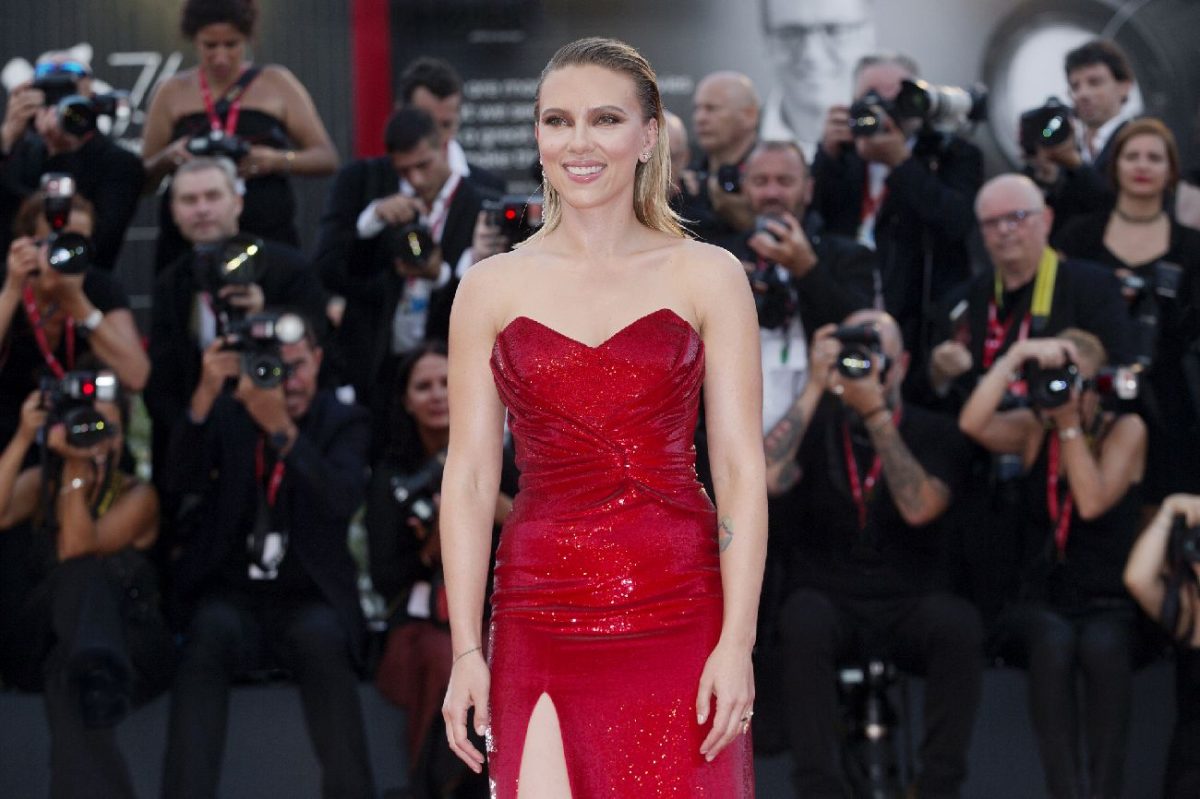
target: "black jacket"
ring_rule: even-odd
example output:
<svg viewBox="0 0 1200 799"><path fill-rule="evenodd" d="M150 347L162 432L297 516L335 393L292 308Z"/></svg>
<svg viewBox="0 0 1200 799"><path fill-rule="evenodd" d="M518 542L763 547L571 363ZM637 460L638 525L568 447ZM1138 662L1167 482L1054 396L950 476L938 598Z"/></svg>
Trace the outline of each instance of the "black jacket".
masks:
<svg viewBox="0 0 1200 799"><path fill-rule="evenodd" d="M364 500L369 432L368 415L360 408L340 403L332 393L323 390L316 395L307 415L297 423L300 433L284 461L286 468L276 507L290 521L288 558L295 557L350 632L356 654L360 654L364 631L358 597L356 567L346 546L349 521ZM185 612L218 581L220 571L237 546L242 546L254 524L260 495L255 472L255 450L263 434L241 405L228 394L218 399L204 423L196 424L185 414L173 431L166 483L173 492L199 499L190 524L182 525L172 549L177 550L173 588Z"/></svg>
<svg viewBox="0 0 1200 799"><path fill-rule="evenodd" d="M974 228L973 199L983 181L983 159L979 148L961 138L952 136L919 138L912 157L892 169L886 180L886 196L876 215L875 241L886 309L902 324L908 349L914 349L922 311L922 287L927 245L932 267L930 294L935 302L970 275L967 240ZM813 163L814 194L812 206L822 217L828 231L855 238L861 219L864 186L868 175L867 163L849 148L833 159L820 148Z"/></svg>
<svg viewBox="0 0 1200 799"><path fill-rule="evenodd" d="M345 313L336 337L347 370L346 379L355 385L359 398L368 397L390 350L392 320L397 304L403 296L404 280L396 274L379 237L360 239L357 233L357 218L370 202L396 193L400 180L387 157L355 161L340 170L328 197L322 220L316 259L317 270L326 289L347 299ZM441 241L442 257L453 269L463 252L470 247L473 231L484 198L469 180L463 180L453 197ZM426 338L447 338L450 308L458 281L453 280L435 291L431 297L426 327Z"/></svg>
<svg viewBox="0 0 1200 799"><path fill-rule="evenodd" d="M13 222L22 201L40 187L40 176L48 172L65 172L74 176L78 193L94 204L96 216L93 240L96 251L96 267L111 271L115 264L128 226L136 210L146 178L140 158L103 135L95 134L76 151L50 157L40 136L29 132L14 145L8 160L0 160L0 244L5 252L11 239Z"/></svg>

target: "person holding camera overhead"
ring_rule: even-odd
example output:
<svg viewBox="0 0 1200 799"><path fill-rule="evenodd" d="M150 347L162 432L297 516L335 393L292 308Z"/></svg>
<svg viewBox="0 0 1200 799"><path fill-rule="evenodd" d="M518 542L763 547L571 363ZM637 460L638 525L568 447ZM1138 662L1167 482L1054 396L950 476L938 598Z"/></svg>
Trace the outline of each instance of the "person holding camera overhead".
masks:
<svg viewBox="0 0 1200 799"><path fill-rule="evenodd" d="M1136 354L1139 362L1150 368L1145 384L1152 392L1142 404L1150 432L1146 500L1154 503L1171 493L1200 491L1200 352L1193 349L1200 337L1200 231L1180 224L1167 211L1167 199L1180 177L1180 159L1173 134L1160 120L1146 117L1124 123L1112 142L1108 172L1117 196L1113 210L1077 217L1064 227L1056 244L1069 257L1091 260L1110 269L1121 279L1136 340Z"/></svg>
<svg viewBox="0 0 1200 799"><path fill-rule="evenodd" d="M196 156L223 156L235 161L245 186L245 204L240 219L240 229L263 238L299 247L300 239L295 223L296 203L290 180L293 175L314 176L329 175L337 168L338 156L308 91L287 68L279 65L255 66L245 57L254 35L259 12L255 0L185 0L181 15L181 32L196 48L200 63L194 68L180 72L158 85L146 117L143 134L142 157L152 190L181 164ZM164 196L160 214L160 233L156 258L156 272L162 270L187 249L172 219L168 198Z"/></svg>
<svg viewBox="0 0 1200 799"><path fill-rule="evenodd" d="M297 681L309 733L321 767L323 796L374 797L358 690L365 632L357 594L356 569L346 545L348 523L363 501L369 428L365 412L316 387L322 355L311 326L294 314L270 314L237 334L241 352L231 350L228 338L215 339L204 351L202 376L171 442L166 483L175 494L186 495L193 509L177 536L172 585L185 627L181 660L172 690L163 796L215 796L219 782L230 681L237 675L264 668L285 667Z"/></svg>
<svg viewBox="0 0 1200 799"><path fill-rule="evenodd" d="M48 214L46 196L39 190L23 201L14 223L16 238L9 247L0 294L0 440L7 440L19 424L22 402L46 374L61 379L89 351L113 368L125 391L141 391L151 369L122 286L109 272L91 268L93 254L90 239L96 229L93 205L77 193L58 198L61 205ZM53 231L50 217L63 227Z"/></svg>
<svg viewBox="0 0 1200 799"><path fill-rule="evenodd" d="M1021 554L1017 600L999 619L999 650L1028 669L1029 707L1045 773L1047 792L1051 797L1120 796L1132 693L1135 609L1122 584L1121 573L1137 529L1146 456L1146 427L1137 414L1105 411L1101 398L1120 377L1104 370L1108 357L1097 336L1071 327L1054 338L1021 339L996 359L961 411L959 429L991 452L1018 455L1022 466L1023 525L1012 531L1011 546ZM1020 380L1027 401L1003 411L1014 382ZM1081 726L1087 751L1085 773L1078 757ZM1084 707L1077 704L1076 681L1082 675Z"/></svg>
<svg viewBox="0 0 1200 799"><path fill-rule="evenodd" d="M921 771L915 782L920 796L957 796L966 775L966 757L982 684L982 631L978 613L964 600L948 593L944 543L938 520L949 507L968 456L966 442L950 420L901 400L900 390L909 362L896 321L882 311L862 310L847 317L840 328L829 324L814 333L809 381L784 418L766 436L768 488L775 495L796 487L796 512L787 534L788 595L779 614L778 635L782 664L782 696L798 796L842 797L848 788L839 747L836 669L849 658L883 658L926 675L925 733L920 748Z"/></svg>
<svg viewBox="0 0 1200 799"><path fill-rule="evenodd" d="M5 681L28 691L42 690L51 734L51 795L55 797L134 797L132 779L113 730L133 705L148 701L167 687L174 661L174 643L161 614L156 574L143 553L158 535L158 503L154 489L120 470L124 427L128 419L128 400L111 371L71 371L29 394L22 407L20 426L0 456L0 537L14 536L13 527L30 521L32 530L25 552L14 558L26 589L17 604L0 618L0 665ZM23 468L31 452L40 452L40 464Z"/></svg>
<svg viewBox="0 0 1200 799"><path fill-rule="evenodd" d="M179 257L156 278L152 308L149 351L152 368L144 398L153 423L155 477L166 472L165 456L173 428L185 412L202 373L202 351L247 317L271 308L291 308L314 320L323 318L324 298L319 282L301 253L293 247L243 234L238 223L244 200L238 193L233 163L220 158L196 158L179 167L170 189L172 215L191 251ZM172 507L173 498L164 496L166 507Z"/></svg>
<svg viewBox="0 0 1200 799"><path fill-rule="evenodd" d="M1177 494L1166 497L1156 514L1135 543L1124 571L1125 585L1147 614L1162 625L1175 642L1176 696L1175 724L1169 749L1162 796L1166 799L1190 799L1200 794L1200 627L1197 623L1197 613L1200 608L1200 496Z"/></svg>
<svg viewBox="0 0 1200 799"><path fill-rule="evenodd" d="M379 425L386 435L386 450L373 469L365 516L373 587L388 601L390 628L386 648L375 679L381 694L409 713L406 727L411 788L414 795L447 795L447 786L461 782L470 772L444 747L445 733L440 711L449 678L452 655L441 561L440 508L441 477L450 433L447 397L448 360L445 344L434 340L405 353L397 371L390 414ZM494 522L493 549L512 505L516 476L510 447L506 447ZM486 781L475 780L477 794L487 796Z"/></svg>
<svg viewBox="0 0 1200 799"><path fill-rule="evenodd" d="M24 200L37 190L46 173L66 173L75 180L79 193L94 205L94 266L106 271L112 271L139 200L146 175L137 157L97 130L98 111L113 112L112 99L93 96L91 66L69 52L50 52L38 59L32 82L15 87L9 95L0 129L0 246L7 247L18 210Z"/></svg>
<svg viewBox="0 0 1200 799"><path fill-rule="evenodd" d="M390 400L384 395L398 355L427 339L447 338L451 302L459 279L472 264L509 247L482 213L484 198L479 189L450 167L445 142L428 111L406 106L392 113L384 134L387 156L356 161L341 169L331 189L322 221L316 263L326 290L346 298L346 309L336 335L346 370L345 380L354 386L360 401L381 417Z"/></svg>

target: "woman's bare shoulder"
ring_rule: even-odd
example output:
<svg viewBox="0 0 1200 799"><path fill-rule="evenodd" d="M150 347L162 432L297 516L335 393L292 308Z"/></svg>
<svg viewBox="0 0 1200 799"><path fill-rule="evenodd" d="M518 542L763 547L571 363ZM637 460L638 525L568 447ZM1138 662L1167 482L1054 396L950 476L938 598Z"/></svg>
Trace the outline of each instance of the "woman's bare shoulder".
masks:
<svg viewBox="0 0 1200 799"><path fill-rule="evenodd" d="M515 251L490 256L469 268L461 280L455 295L455 305L469 308L473 314L483 312L497 320L497 328L520 291L522 286L527 285L527 276L534 260L527 252Z"/></svg>

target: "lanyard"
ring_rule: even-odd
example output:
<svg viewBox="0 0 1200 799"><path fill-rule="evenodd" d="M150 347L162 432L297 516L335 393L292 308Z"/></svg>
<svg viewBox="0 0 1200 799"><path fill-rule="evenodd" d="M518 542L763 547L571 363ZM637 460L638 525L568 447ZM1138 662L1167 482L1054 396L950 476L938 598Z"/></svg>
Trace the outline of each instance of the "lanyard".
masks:
<svg viewBox="0 0 1200 799"><path fill-rule="evenodd" d="M284 477L286 468L283 459L278 459L274 465L270 479L266 489L266 499L268 506L273 509L276 503L280 486ZM256 450L256 477L259 485L262 484L265 471L264 439L259 437Z"/></svg>
<svg viewBox="0 0 1200 799"><path fill-rule="evenodd" d="M1031 309L1023 319L1016 340L1025 340L1033 327L1039 334L1044 329L1051 311L1059 261L1057 253L1048 247L1043 250L1034 284ZM984 342L982 364L985 369L990 367L1004 345L1011 327L1012 318L1002 324L998 321L998 308L1002 302L1003 285L999 271L994 274L994 293L989 302L987 335Z"/></svg>
<svg viewBox="0 0 1200 799"><path fill-rule="evenodd" d="M857 509L860 530L866 528L867 518L867 510L866 503L872 499L874 489L882 472L882 458L877 452L865 478L860 478L848 424L843 421L843 446L849 484L853 500ZM901 419L901 409L898 408L892 415L893 424L898 427Z"/></svg>
<svg viewBox="0 0 1200 799"><path fill-rule="evenodd" d="M868 169L864 177L864 182L862 194L862 201L860 211L860 223L864 222L875 217L888 195L888 187L885 181L877 194L873 194L871 190L871 180L870 169Z"/></svg>
<svg viewBox="0 0 1200 799"><path fill-rule="evenodd" d="M1065 556L1073 509L1073 497L1068 486L1061 504L1059 500L1059 468L1061 457L1061 445L1057 435L1049 436L1047 459L1047 506L1050 519L1055 525L1054 540L1059 560L1062 560Z"/></svg>
<svg viewBox="0 0 1200 799"><path fill-rule="evenodd" d="M1013 322L1014 316L1002 323L998 319L997 302L990 298L988 308L987 335L984 342L982 365L984 369L989 369L992 365L1004 344L1007 338ZM1032 315L1027 313L1022 320L1017 336L1017 341L1027 338L1029 333Z"/></svg>
<svg viewBox="0 0 1200 799"><path fill-rule="evenodd" d="M462 180L461 175L452 172L431 206L427 222L433 239L440 243L448 217L452 203L456 195Z"/></svg>
<svg viewBox="0 0 1200 799"><path fill-rule="evenodd" d="M219 132L223 131L227 136L231 136L235 133L240 110L240 99L246 86L239 82L234 84L226 93L223 99L229 103L223 129L221 120L217 113L208 82L203 69L198 69L198 79L207 116L212 130Z"/></svg>
<svg viewBox="0 0 1200 799"><path fill-rule="evenodd" d="M47 365L56 378L61 379L65 376L66 371L49 346L40 312L38 308L32 287L26 284L23 294L23 304L38 346ZM68 318L65 323L65 331L67 354L67 369L74 369L75 355L75 342L74 319Z"/></svg>

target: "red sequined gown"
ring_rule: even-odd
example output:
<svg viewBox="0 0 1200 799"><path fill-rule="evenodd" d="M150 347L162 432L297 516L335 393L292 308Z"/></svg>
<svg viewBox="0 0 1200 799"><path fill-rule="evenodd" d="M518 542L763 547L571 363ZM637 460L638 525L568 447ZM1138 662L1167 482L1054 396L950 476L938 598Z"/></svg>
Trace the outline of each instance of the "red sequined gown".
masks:
<svg viewBox="0 0 1200 799"><path fill-rule="evenodd" d="M508 411L522 482L497 553L489 652L492 672L489 766L494 798L515 797L525 734L534 705L544 692L552 699L559 719L573 797L708 797L730 799L754 795L750 735L741 735L710 764L698 753L712 723L697 724L695 706L701 669L721 633L722 601L715 510L695 476L693 436L704 369L703 342L689 323L667 308L637 319L596 347L587 346L527 317L516 317L497 337L491 361L495 382Z"/></svg>

